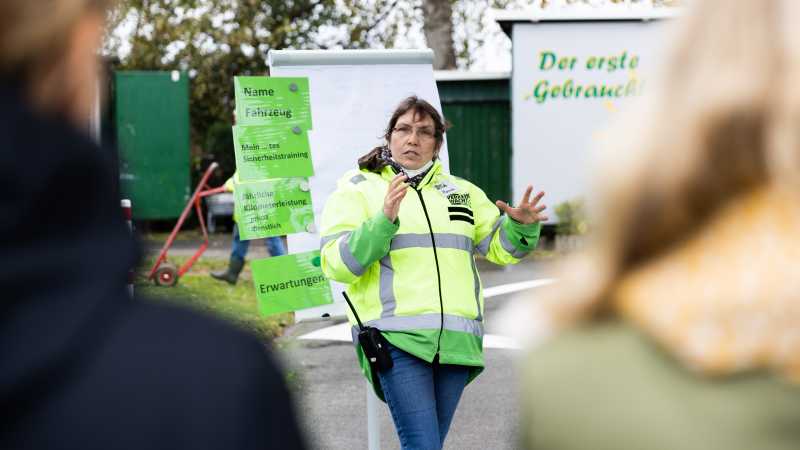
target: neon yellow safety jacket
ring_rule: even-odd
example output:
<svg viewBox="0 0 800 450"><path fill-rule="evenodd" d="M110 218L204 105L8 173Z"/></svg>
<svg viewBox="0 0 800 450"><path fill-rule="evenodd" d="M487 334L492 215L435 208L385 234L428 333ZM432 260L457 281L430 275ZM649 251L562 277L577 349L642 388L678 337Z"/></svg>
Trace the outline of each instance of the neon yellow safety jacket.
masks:
<svg viewBox="0 0 800 450"><path fill-rule="evenodd" d="M240 182L238 171L235 171L233 175L227 179L224 185L226 191L228 192L235 193L235 184ZM234 208L234 213L232 218L234 223L238 223L238 217Z"/></svg>
<svg viewBox="0 0 800 450"><path fill-rule="evenodd" d="M338 182L338 188L328 199L323 212L321 228L321 260L323 272L331 279L348 284L347 292L363 323L380 329L391 344L425 361L432 362L438 354L439 363L472 366L470 381L482 371L483 303L481 282L475 265L474 252L480 253L492 262L503 265L516 263L537 246L540 224L523 225L503 215L478 186L444 172L437 160L416 190L410 187L400 206L397 222L391 223L383 212L384 198L395 171L387 165L380 174L367 171L350 170ZM365 376L371 381L378 397L383 398L380 386L359 346L356 350ZM347 311L356 344L357 327L352 313Z"/></svg>

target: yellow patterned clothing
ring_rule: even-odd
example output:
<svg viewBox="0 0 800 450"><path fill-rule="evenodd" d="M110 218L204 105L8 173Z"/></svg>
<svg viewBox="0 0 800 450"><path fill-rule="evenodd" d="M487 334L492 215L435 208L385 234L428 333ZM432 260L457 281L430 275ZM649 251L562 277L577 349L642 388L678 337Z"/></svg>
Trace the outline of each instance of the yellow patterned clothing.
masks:
<svg viewBox="0 0 800 450"><path fill-rule="evenodd" d="M681 245L634 271L621 282L614 295L616 308L621 316L655 340L690 368L708 375L728 375L754 370L765 369L800 383L800 203L796 194L765 188L734 200L712 217L704 227Z"/></svg>
<svg viewBox="0 0 800 450"><path fill-rule="evenodd" d="M617 313L568 329L532 352L525 361L521 398L521 446L528 450L797 450L800 446L800 258L800 204L798 196L765 189L736 198L681 243L626 275L610 295Z"/></svg>

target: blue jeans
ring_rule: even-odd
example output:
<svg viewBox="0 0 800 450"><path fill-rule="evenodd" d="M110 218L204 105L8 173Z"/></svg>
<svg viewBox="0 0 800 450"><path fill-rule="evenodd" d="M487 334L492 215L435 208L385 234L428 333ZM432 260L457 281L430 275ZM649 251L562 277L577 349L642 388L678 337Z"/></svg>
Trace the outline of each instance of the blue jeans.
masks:
<svg viewBox="0 0 800 450"><path fill-rule="evenodd" d="M240 240L238 225L234 223L233 230L232 255L244 261L249 249L250 241L246 240ZM264 239L265 245L271 256L278 256L285 255L287 252L282 240L278 235L274 237L269 237Z"/></svg>
<svg viewBox="0 0 800 450"><path fill-rule="evenodd" d="M425 450L436 450L441 449L469 375L469 368L464 366L444 365L437 362L431 364L390 345L390 351L394 364L392 369L379 373L379 379L399 437L402 449Z"/></svg>

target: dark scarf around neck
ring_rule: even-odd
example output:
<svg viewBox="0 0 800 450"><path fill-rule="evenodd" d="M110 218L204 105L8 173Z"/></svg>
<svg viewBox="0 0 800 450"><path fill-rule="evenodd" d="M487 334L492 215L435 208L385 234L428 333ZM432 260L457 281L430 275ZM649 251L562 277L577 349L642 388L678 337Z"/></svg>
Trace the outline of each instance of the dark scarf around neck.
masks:
<svg viewBox="0 0 800 450"><path fill-rule="evenodd" d="M391 158L391 153L387 145L381 148L380 158L389 166L393 169L395 173L406 173L406 169L404 168L398 163ZM413 177L408 177L407 183L412 187L416 189L433 167L432 164L428 169L421 173L420 173Z"/></svg>

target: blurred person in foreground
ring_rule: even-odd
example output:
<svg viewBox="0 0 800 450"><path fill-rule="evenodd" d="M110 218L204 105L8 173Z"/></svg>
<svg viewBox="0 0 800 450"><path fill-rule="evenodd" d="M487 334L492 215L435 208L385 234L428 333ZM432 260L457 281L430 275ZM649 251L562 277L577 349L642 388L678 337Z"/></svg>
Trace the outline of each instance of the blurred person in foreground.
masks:
<svg viewBox="0 0 800 450"><path fill-rule="evenodd" d="M0 4L0 244L0 282L3 309L0 326L0 448L137 449L214 449L303 448L281 373L258 340L217 321L179 309L130 299L126 290L128 269L136 264L138 252L125 225L116 193L112 153L99 149L86 135L98 81L97 49L101 41L108 0L3 0Z"/></svg>
<svg viewBox="0 0 800 450"><path fill-rule="evenodd" d="M800 2L780 0L705 0L696 2L674 41L676 47L646 111L638 113L644 124L625 124L632 137L601 169L595 234L586 253L565 265L557 287L539 299L560 333L527 356L524 379L523 416L520 428L525 448L556 450L716 450L774 450L800 449L800 234L800 18Z"/></svg>

